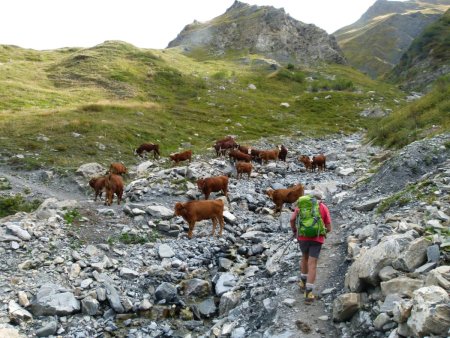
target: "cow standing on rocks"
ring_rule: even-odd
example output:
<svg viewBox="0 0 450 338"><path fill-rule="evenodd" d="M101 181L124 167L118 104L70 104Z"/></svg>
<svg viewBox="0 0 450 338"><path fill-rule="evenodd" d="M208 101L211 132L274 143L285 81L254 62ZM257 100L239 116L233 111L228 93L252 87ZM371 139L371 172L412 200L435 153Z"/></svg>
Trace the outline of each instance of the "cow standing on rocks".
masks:
<svg viewBox="0 0 450 338"><path fill-rule="evenodd" d="M105 191L105 183L106 177L104 176L100 176L102 177L97 177L93 178L89 181L89 185L94 189L95 193L94 201L97 201L97 198L99 195L101 200L102 193Z"/></svg>
<svg viewBox="0 0 450 338"><path fill-rule="evenodd" d="M304 195L304 188L302 184L298 184L288 189L279 189L273 190L271 189L265 192L272 199L275 204L275 212L281 212L284 203L292 203L296 202L299 197Z"/></svg>
<svg viewBox="0 0 450 338"><path fill-rule="evenodd" d="M217 192L222 191L224 195L228 198L228 182L229 178L226 176L219 176L215 177L211 177L197 180L197 185L199 189L205 196L205 200L208 200L209 196L210 196L211 192Z"/></svg>
<svg viewBox="0 0 450 338"><path fill-rule="evenodd" d="M124 183L122 177L119 175L113 174L111 173L105 177L105 184L106 196L105 205L111 206L113 199L115 193L117 197L117 204L120 205L122 198L124 187Z"/></svg>
<svg viewBox="0 0 450 338"><path fill-rule="evenodd" d="M188 238L191 239L193 235L194 226L197 221L211 219L213 224L212 234L210 235L214 236L217 223L218 221L220 225L219 236L222 236L224 225L224 220L223 216L224 208L224 202L221 200L203 200L199 201L192 201L183 203L177 202L175 206L175 216L182 216L184 220L188 223L189 229L188 234Z"/></svg>

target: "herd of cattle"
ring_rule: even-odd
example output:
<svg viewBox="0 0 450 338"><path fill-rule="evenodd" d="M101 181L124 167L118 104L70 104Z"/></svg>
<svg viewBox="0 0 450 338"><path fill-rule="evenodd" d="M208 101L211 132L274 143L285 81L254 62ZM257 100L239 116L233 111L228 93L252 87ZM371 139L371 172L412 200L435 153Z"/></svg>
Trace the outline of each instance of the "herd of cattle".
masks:
<svg viewBox="0 0 450 338"><path fill-rule="evenodd" d="M189 226L188 237L192 238L194 226L197 221L211 219L213 224L212 235L214 236L216 225L220 224L219 236L222 235L224 224L223 214L224 210L224 202L220 200L208 200L211 192L221 192L228 199L228 185L229 177L224 175L197 179L197 185L199 189L205 196L205 200L197 200L186 202L177 202L174 209L176 216L182 216ZM243 174L247 174L249 179L253 168L252 161L261 164L277 160L286 161L288 150L283 144L272 150L260 150L250 147L237 144L233 137L227 137L215 142L214 148L218 157L228 155L231 162L235 164L237 179L241 178ZM115 194L117 198L117 202L120 206L124 189L123 175L127 173L127 168L121 163L112 163L108 171L104 176L93 178L89 181L89 185L94 189L95 193L94 201L105 192L105 205L111 205ZM304 187L300 183L288 189L270 189L265 192L275 205L275 212L280 212L284 203L293 203L304 194ZM304 165L306 169L312 172L316 170L323 172L326 168L326 158L324 154L311 157L302 154L298 159ZM153 153L154 158L160 157L159 144L144 143L135 150L135 154L143 158L146 153ZM169 155L170 160L176 165L180 162L185 161L191 162L192 156L192 150L182 152Z"/></svg>

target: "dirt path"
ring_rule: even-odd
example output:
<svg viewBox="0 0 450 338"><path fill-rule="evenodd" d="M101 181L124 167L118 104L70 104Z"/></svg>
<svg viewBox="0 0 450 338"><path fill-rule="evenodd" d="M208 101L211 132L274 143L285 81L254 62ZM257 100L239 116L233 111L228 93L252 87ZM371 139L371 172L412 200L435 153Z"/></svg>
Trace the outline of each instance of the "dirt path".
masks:
<svg viewBox="0 0 450 338"><path fill-rule="evenodd" d="M286 254L295 253L294 257L290 256L287 263L294 273L280 280L280 285L285 291L280 293L278 300L282 302L283 300L290 299L296 300L292 306L279 304L278 318L274 322L272 336L277 337L291 338L298 337L336 337L340 335L332 323L332 304L335 294L343 285L345 270L346 269L343 232L340 228L339 224L341 223L337 216L333 218L333 210L330 210L333 222L333 232L329 234L323 247L320 255L315 286L315 293L319 295L319 299L310 305L306 305L304 301L304 296L298 287L296 282L288 281L289 277L295 276L299 276L299 263L301 258L299 248L295 245L291 244ZM326 289L331 289L331 292L325 295L320 295Z"/></svg>

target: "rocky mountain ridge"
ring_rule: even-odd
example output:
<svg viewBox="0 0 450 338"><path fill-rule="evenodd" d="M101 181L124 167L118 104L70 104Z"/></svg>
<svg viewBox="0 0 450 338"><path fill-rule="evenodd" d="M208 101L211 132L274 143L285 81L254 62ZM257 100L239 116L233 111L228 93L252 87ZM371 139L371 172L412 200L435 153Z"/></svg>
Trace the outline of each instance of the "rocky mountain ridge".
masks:
<svg viewBox="0 0 450 338"><path fill-rule="evenodd" d="M325 31L313 25L303 23L292 18L282 9L276 9L270 6L252 6L235 0L233 5L222 15L204 23L196 22L186 26L173 41L169 43L168 48L181 46L188 52L197 48L204 48L212 55L222 55L229 51L238 51L242 53L261 54L282 63L305 64L314 64L322 62L338 63L342 64L346 62L333 36L328 35Z"/></svg>
<svg viewBox="0 0 450 338"><path fill-rule="evenodd" d="M450 34L450 8L441 18L429 26L414 40L409 48L402 56L399 63L396 66L386 77L390 81L400 84L400 87L405 90L424 92L428 91L436 79L450 73L450 49L447 47Z"/></svg>
<svg viewBox="0 0 450 338"><path fill-rule="evenodd" d="M32 214L21 213L0 220L1 285L0 334L76 337L116 336L133 337L299 337L353 337L363 335L367 337L445 335L450 326L446 321L445 294L449 291L448 248L450 164L448 158L450 135L446 135L417 142L394 154L361 143L361 135L339 136L322 139L284 140L289 150L287 162L258 166L250 179L236 180L228 160L197 157L189 166L163 168L161 161L145 161L132 168L133 180L127 185L125 206L105 207L88 199L68 200L48 199ZM273 205L264 193L265 189L289 186L300 181L307 187L323 191L332 215L334 228L321 254L316 292L323 298L309 307L303 305L303 297L297 286L299 253L290 239L288 220L291 212L286 207L279 216L273 214ZM192 179L219 173L231 172L229 201L221 197L227 204L225 234L221 239L209 237L211 222L199 222L190 241L183 235L184 221L173 217L173 202L200 197ZM324 151L328 156L328 171L320 174L306 172L295 158L302 153L313 154ZM78 181L84 187L90 175L104 172L105 168L93 164L80 167ZM380 160L380 173L385 178L383 187L378 184L377 176L368 171ZM74 209L82 212L81 219L69 221ZM263 148L273 146L263 140L257 145ZM417 184L418 190L409 190L408 183ZM390 175L401 170L409 175ZM438 317L440 325L431 325ZM438 310L428 313L430 306Z"/></svg>
<svg viewBox="0 0 450 338"><path fill-rule="evenodd" d="M450 6L450 2L446 1L395 1L377 0L358 21L333 33L350 65L375 78L389 71L399 62L402 55L409 47L414 39L420 35L425 28L440 18Z"/></svg>

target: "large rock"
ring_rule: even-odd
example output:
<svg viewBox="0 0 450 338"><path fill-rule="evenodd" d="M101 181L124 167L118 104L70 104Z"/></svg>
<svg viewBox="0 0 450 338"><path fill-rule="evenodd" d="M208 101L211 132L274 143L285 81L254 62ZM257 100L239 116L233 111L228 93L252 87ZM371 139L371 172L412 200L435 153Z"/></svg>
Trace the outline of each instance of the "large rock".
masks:
<svg viewBox="0 0 450 338"><path fill-rule="evenodd" d="M39 219L44 220L56 215L64 209L65 210L75 209L79 206L78 201L74 200L67 200L59 201L55 198L48 198L41 204L35 212L36 217Z"/></svg>
<svg viewBox="0 0 450 338"><path fill-rule="evenodd" d="M216 283L215 288L216 295L219 296L232 289L233 287L236 283L236 278L233 274L229 273L221 273Z"/></svg>
<svg viewBox="0 0 450 338"><path fill-rule="evenodd" d="M91 297L87 296L89 297L84 298L81 302L82 313L85 314L92 316L96 315L97 312L99 307L99 302L95 299Z"/></svg>
<svg viewBox="0 0 450 338"><path fill-rule="evenodd" d="M150 161L146 161L141 163L136 167L136 173L138 176L142 176L146 174L148 174L149 170L153 165L154 167L154 163Z"/></svg>
<svg viewBox="0 0 450 338"><path fill-rule="evenodd" d="M348 270L345 279L345 285L350 291L357 292L362 291L362 290L366 284L377 286L380 280L379 275L382 268L392 264L393 261L398 258L398 257L403 250L413 239L412 233L409 232L404 234L391 236L376 246L368 250L357 258Z"/></svg>
<svg viewBox="0 0 450 338"><path fill-rule="evenodd" d="M14 301L10 300L8 307L9 317L11 322L14 323L20 324L24 321L28 321L33 319L31 313L24 309L18 304Z"/></svg>
<svg viewBox="0 0 450 338"><path fill-rule="evenodd" d="M381 288L383 295L397 294L401 296L406 296L411 297L414 291L422 287L425 283L421 280L404 277L398 277L385 282L381 282Z"/></svg>
<svg viewBox="0 0 450 338"><path fill-rule="evenodd" d="M108 282L104 282L104 287L106 290L106 297L109 302L110 306L114 309L115 312L120 313L124 313L125 309L121 301L120 296L116 289L109 283Z"/></svg>
<svg viewBox="0 0 450 338"><path fill-rule="evenodd" d="M0 337L9 338L25 338L26 336L21 334L17 329L8 327L2 327L4 328L0 328Z"/></svg>
<svg viewBox="0 0 450 338"><path fill-rule="evenodd" d="M221 295L219 306L219 315L221 316L227 313L238 305L241 298L241 296L240 292L233 291L229 291Z"/></svg>
<svg viewBox="0 0 450 338"><path fill-rule="evenodd" d="M106 168L104 168L101 164L93 162L95 163L89 163L81 165L76 171L76 175L81 176L86 179L87 182L90 178L91 178L104 175L106 172Z"/></svg>
<svg viewBox="0 0 450 338"><path fill-rule="evenodd" d="M155 291L155 297L157 301L164 301L167 303L173 303L177 301L178 300L177 289L173 284L165 282L164 282L159 285Z"/></svg>
<svg viewBox="0 0 450 338"><path fill-rule="evenodd" d="M184 290L184 293L186 297L201 297L199 298L205 297L209 295L211 291L211 283L205 280L195 278L182 282L182 286Z"/></svg>
<svg viewBox="0 0 450 338"><path fill-rule="evenodd" d="M432 243L424 237L421 237L411 242L407 248L401 254L398 259L394 261L392 265L396 269L409 272L413 271L427 261L427 249Z"/></svg>
<svg viewBox="0 0 450 338"><path fill-rule="evenodd" d="M171 258L175 256L175 254L171 247L167 244L161 244L158 248L158 254L161 259L166 258Z"/></svg>
<svg viewBox="0 0 450 338"><path fill-rule="evenodd" d="M170 219L174 217L174 211L163 206L159 205L154 205L156 206L149 206L146 208L146 212L152 216L156 218L163 219Z"/></svg>
<svg viewBox="0 0 450 338"><path fill-rule="evenodd" d="M437 268L429 272L426 278L425 283L426 286L433 286L431 285L439 286L443 288L447 291L449 292L450 290L450 267L449 265L445 265Z"/></svg>
<svg viewBox="0 0 450 338"><path fill-rule="evenodd" d="M339 322L348 320L358 311L360 307L361 299L360 294L356 293L347 293L337 297L334 301L333 306L333 319Z"/></svg>
<svg viewBox="0 0 450 338"><path fill-rule="evenodd" d="M214 299L211 297L207 299L195 306L202 317L207 317L207 318L211 316L216 312L217 308L215 304Z"/></svg>
<svg viewBox="0 0 450 338"><path fill-rule="evenodd" d="M11 222L6 222L8 223L5 223L7 229L13 234L21 239L21 240L28 241L31 239L31 236L28 231L22 228L19 224Z"/></svg>
<svg viewBox="0 0 450 338"><path fill-rule="evenodd" d="M380 198L376 198L368 200L362 201L362 202L358 204L353 206L353 209L360 211L370 211L374 209L380 202L384 200L384 197L378 197Z"/></svg>
<svg viewBox="0 0 450 338"><path fill-rule="evenodd" d="M421 288L415 291L413 297L413 305L410 316L407 322L415 336L420 336L420 337L432 335L447 336L450 328L450 301L448 293L443 289L437 286L430 286Z"/></svg>
<svg viewBox="0 0 450 338"><path fill-rule="evenodd" d="M31 311L35 316L56 315L62 316L72 314L80 311L80 303L73 294L60 286L52 283L42 285L31 303Z"/></svg>
<svg viewBox="0 0 450 338"><path fill-rule="evenodd" d="M392 312L393 316L393 320L398 323L402 323L406 322L409 317L411 313L412 305L413 305L412 300L408 299L403 299L395 302L393 308Z"/></svg>

